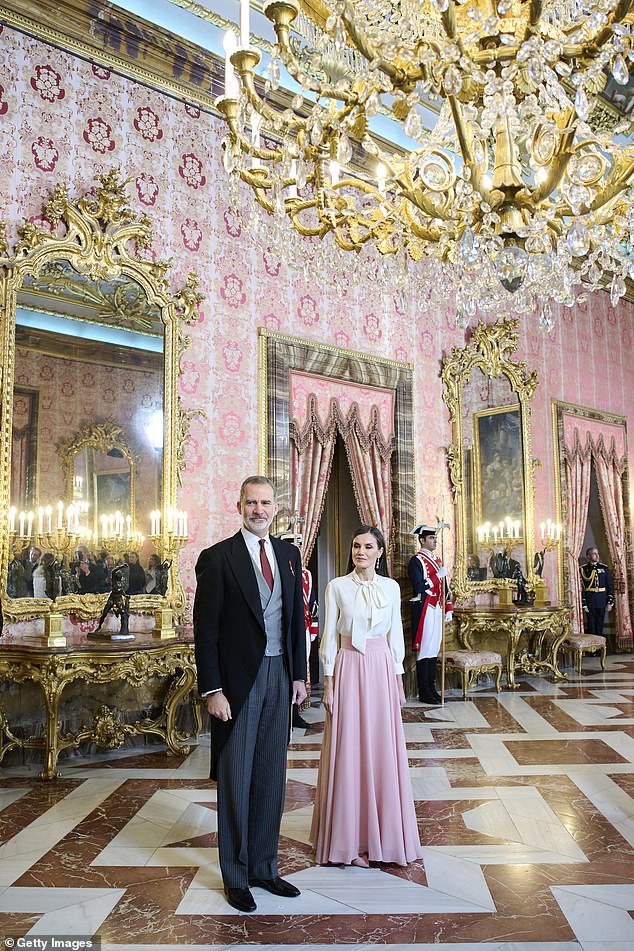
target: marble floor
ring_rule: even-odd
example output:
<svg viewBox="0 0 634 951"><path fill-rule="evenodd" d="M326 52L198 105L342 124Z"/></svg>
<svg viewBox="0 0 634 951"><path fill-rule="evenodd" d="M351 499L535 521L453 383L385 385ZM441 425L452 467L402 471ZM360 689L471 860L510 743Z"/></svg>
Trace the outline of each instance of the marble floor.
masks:
<svg viewBox="0 0 634 951"><path fill-rule="evenodd" d="M568 668L568 681L558 686L538 677L525 678L514 693L481 687L464 703L457 690L449 691L444 709L408 704L403 714L424 857L409 867L316 868L308 841L324 713L316 703L306 714L311 729L295 731L289 752L287 794L280 846L280 870L303 891L299 899L283 900L256 890L257 913L242 916L225 903L217 864L215 785L207 779L209 750L204 737L188 758L174 758L157 746L66 760L60 781L45 784L36 779L36 770L19 767L0 769L0 949L8 937L69 934L99 937L103 948L124 951L194 947L200 950L233 947L325 949L338 943L354 950L382 944L395 951L455 948L466 951L484 946L491 951L630 951L634 945L634 657L611 657L604 673L595 658L585 659L582 678Z"/></svg>

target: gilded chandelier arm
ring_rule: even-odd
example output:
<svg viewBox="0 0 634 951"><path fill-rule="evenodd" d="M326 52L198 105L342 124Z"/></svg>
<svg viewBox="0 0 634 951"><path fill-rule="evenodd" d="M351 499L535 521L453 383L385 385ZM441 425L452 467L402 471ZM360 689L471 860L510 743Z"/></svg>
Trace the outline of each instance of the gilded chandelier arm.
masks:
<svg viewBox="0 0 634 951"><path fill-rule="evenodd" d="M349 16L347 7L341 15L342 20L355 49L365 57L369 62L374 63L383 74L389 78L394 87L402 89L413 86L418 76L414 77L409 75L406 71L383 58L372 45L363 31L356 25L354 18Z"/></svg>
<svg viewBox="0 0 634 951"><path fill-rule="evenodd" d="M620 0L620 2L608 17L608 22L598 29L593 37L580 43L565 44L561 58L565 60L576 59L580 57L593 58L610 38L614 26L622 22L627 16L634 5L634 0ZM570 33L578 30L578 24L569 28L566 32Z"/></svg>

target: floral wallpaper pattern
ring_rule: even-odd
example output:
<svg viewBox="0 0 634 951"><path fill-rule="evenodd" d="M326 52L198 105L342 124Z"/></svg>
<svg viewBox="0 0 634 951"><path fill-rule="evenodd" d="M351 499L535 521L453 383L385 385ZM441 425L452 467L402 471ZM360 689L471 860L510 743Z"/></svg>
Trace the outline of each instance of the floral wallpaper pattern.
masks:
<svg viewBox="0 0 634 951"><path fill-rule="evenodd" d="M8 237L14 242L23 217L35 219L56 181L65 180L74 194L85 193L97 172L119 165L129 184L130 204L139 214L150 213L154 226L156 256L173 259L168 278L173 287L181 286L190 270L198 272L205 297L182 365L181 392L185 408L203 409L206 415L193 421L181 500L190 512L191 538L181 560L186 591L194 589L194 566L199 550L236 529L235 501L241 477L257 466L257 332L260 327L414 363L418 515L422 521L440 511L441 495L450 498L443 448L450 440L449 418L442 400L439 373L441 355L464 343L464 332L457 328L452 301L414 313L411 302L395 299L386 304L370 285L337 290L326 274L311 281L287 269L267 248L257 247L246 227L252 203L250 190L242 186L237 207L228 206L228 181L219 156L223 122L180 101L6 27L0 35L0 175ZM613 310L605 293L557 314L554 332L545 337L533 317L521 319L520 358L538 371L540 382L533 403L533 450L543 464L536 471L536 522L554 513L553 446L550 400L556 398L634 417L634 388L631 383L634 337L633 307L626 303Z"/></svg>

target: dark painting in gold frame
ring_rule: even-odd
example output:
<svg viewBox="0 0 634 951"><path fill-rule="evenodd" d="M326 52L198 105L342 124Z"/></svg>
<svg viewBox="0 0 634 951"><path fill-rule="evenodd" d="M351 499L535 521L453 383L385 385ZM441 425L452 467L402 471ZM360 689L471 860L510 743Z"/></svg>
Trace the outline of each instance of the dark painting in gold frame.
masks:
<svg viewBox="0 0 634 951"><path fill-rule="evenodd" d="M494 526L507 517L523 526L523 490L521 429L519 405L513 404L479 411L473 413L473 470L475 514L474 520L476 526L489 522Z"/></svg>

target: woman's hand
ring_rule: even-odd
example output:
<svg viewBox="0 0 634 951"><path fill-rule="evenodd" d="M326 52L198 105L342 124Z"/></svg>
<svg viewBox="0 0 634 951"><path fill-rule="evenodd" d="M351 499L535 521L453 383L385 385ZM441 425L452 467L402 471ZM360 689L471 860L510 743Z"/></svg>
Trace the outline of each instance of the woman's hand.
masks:
<svg viewBox="0 0 634 951"><path fill-rule="evenodd" d="M325 675L324 681L323 703L327 712L332 715L334 702L333 678Z"/></svg>
<svg viewBox="0 0 634 951"><path fill-rule="evenodd" d="M403 678L401 674L397 674L396 676L400 707L404 707L406 703L406 698L404 690L403 682Z"/></svg>

